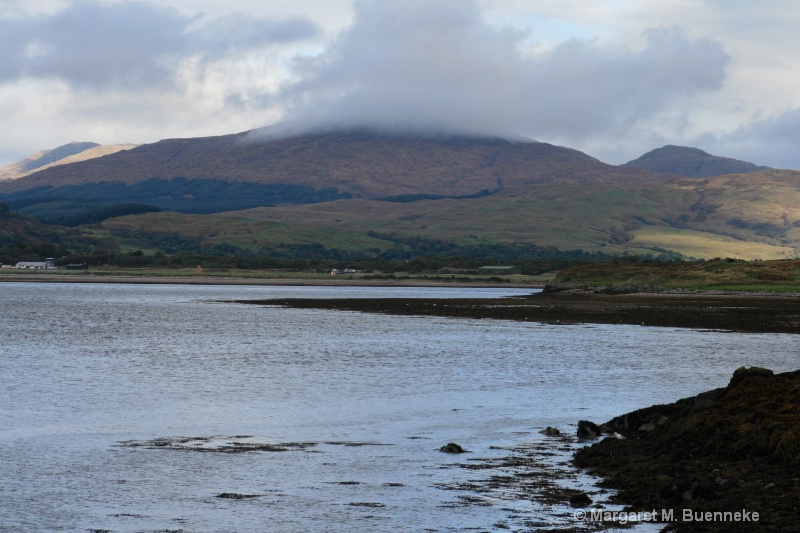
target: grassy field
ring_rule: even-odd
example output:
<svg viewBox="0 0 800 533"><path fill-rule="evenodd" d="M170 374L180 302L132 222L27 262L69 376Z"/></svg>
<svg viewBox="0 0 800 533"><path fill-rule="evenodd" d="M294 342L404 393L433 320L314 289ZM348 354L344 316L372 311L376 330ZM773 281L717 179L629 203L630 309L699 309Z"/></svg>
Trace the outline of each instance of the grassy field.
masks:
<svg viewBox="0 0 800 533"><path fill-rule="evenodd" d="M800 292L800 260L762 261L713 260L701 263L609 263L581 266L564 270L555 276L554 283L562 288L583 288L596 289L615 288L621 290L654 290L658 291L680 289L737 291Z"/></svg>
<svg viewBox="0 0 800 533"><path fill-rule="evenodd" d="M765 243L739 240L727 236L695 230L660 226L645 226L633 232L634 238L632 245L642 248L652 248L657 247L674 251L689 257L709 259L719 257L738 259L777 259L792 258L796 256L796 250L790 247L769 245Z"/></svg>

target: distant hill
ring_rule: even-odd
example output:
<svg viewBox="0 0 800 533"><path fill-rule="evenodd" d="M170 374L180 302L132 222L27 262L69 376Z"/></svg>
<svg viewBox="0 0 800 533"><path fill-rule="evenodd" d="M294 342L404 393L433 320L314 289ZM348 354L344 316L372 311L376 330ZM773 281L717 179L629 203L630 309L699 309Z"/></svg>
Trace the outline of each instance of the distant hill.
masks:
<svg viewBox="0 0 800 533"><path fill-rule="evenodd" d="M633 170L609 165L576 150L535 142L513 142L496 138L449 138L443 139L391 136L358 131L322 134L270 141L261 139L257 132L192 139L168 139L97 159L46 169L13 182L0 183L0 194L46 186L57 187L114 181L130 185L152 179L222 180L228 182L302 185L316 190L332 188L355 197L371 198L420 194L454 196L474 194L480 191L510 188L543 181L561 180L630 179L638 174Z"/></svg>
<svg viewBox="0 0 800 533"><path fill-rule="evenodd" d="M535 246L619 255L756 258L767 259L800 257L800 171L761 170L753 164L716 157L692 148L664 147L626 165L612 166L574 149L539 142L475 137L440 138L386 135L365 131L343 131L270 140L262 130L215 137L164 140L94 159L47 168L16 180L0 182L0 199L17 212L45 222L79 225L84 235L114 241L119 248L155 251L207 250L256 256L311 257L389 256L407 259L419 254L462 254L480 257L509 257ZM128 204L135 204L139 214L107 217L128 210Z"/></svg>
<svg viewBox="0 0 800 533"><path fill-rule="evenodd" d="M41 151L18 162L0 168L0 180L14 180L51 167L83 161L111 154L115 152L132 148L137 145L131 144L100 145L93 142L73 142L54 149Z"/></svg>
<svg viewBox="0 0 800 533"><path fill-rule="evenodd" d="M738 174L767 169L769 167L759 166L752 163L724 157L714 156L700 149L688 147L668 145L651 151L632 161L628 162L623 166L642 169L657 173L665 173L681 175L686 177L701 178L717 176L728 174Z"/></svg>

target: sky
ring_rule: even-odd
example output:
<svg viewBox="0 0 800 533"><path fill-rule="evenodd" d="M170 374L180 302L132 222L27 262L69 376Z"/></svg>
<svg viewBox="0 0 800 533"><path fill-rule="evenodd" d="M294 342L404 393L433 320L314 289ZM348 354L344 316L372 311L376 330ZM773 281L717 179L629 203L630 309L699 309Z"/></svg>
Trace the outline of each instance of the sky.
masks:
<svg viewBox="0 0 800 533"><path fill-rule="evenodd" d="M622 164L665 144L693 146L718 155L775 167L800 169L800 3L791 0L341 0L0 0L0 166L73 141L143 144L167 138L221 135L270 126L269 132L299 134L345 127L369 127L386 132L518 136L578 149L610 164Z"/></svg>

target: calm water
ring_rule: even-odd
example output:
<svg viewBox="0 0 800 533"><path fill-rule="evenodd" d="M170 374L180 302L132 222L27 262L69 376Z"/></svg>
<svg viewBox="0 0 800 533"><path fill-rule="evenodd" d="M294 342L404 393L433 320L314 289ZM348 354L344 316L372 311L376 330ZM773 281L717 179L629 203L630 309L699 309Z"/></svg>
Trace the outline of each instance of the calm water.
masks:
<svg viewBox="0 0 800 533"><path fill-rule="evenodd" d="M527 293L512 289L454 289L177 286L1 283L0 292L0 532L106 530L117 532L180 530L187 532L491 530L503 525L515 529L513 514L552 524L569 524L568 510L543 508L497 496L491 505L457 505L458 493L444 487L483 475L457 466L469 457L497 457L507 452L495 448L543 442L537 430L549 425L571 432L580 418L602 421L636 408L667 402L726 384L736 366L759 365L782 371L797 369L797 337L624 326L562 326L497 321L388 316L237 305L223 300L278 297L470 297ZM456 456L437 452L447 442L458 442L473 453ZM287 451L223 452L262 444L282 445ZM258 497L238 499L217 497L224 493Z"/></svg>

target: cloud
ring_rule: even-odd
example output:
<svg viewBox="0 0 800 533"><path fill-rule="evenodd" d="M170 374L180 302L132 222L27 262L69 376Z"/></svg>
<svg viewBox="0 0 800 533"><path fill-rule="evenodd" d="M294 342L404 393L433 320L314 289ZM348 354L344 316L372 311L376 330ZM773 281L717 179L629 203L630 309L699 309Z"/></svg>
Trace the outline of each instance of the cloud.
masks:
<svg viewBox="0 0 800 533"><path fill-rule="evenodd" d="M707 133L690 140L692 144L717 154L744 160L760 165L771 166L777 168L799 168L796 141L800 136L800 109L794 108L768 118L752 122L727 133Z"/></svg>
<svg viewBox="0 0 800 533"><path fill-rule="evenodd" d="M542 138L564 138L573 141L618 133L651 119L683 99L722 87L730 59L720 43L709 39L691 39L680 27L654 28L644 32L645 47L637 50L627 47L605 45L595 40L574 39L532 54L525 46L532 35L517 28L493 26L485 22L476 2L461 0L408 0L401 3L374 0L356 0L354 22L319 56L297 58L295 68L296 79L286 85L275 101L287 109L285 117L300 131L338 127L366 127L397 131L430 131L442 133L517 133Z"/></svg>
<svg viewBox="0 0 800 533"><path fill-rule="evenodd" d="M218 56L232 50L256 49L266 45L281 44L310 39L316 37L319 29L308 19L295 16L279 21L260 19L247 16L241 13L237 13L220 17L206 22L202 22L191 29L187 35L190 47L202 52Z"/></svg>
<svg viewBox="0 0 800 533"><path fill-rule="evenodd" d="M177 65L181 60L197 55L210 59L217 59L229 51L245 48L252 48L314 37L318 30L310 21L297 18L280 21L272 21L240 15L211 20L191 19L182 15L176 10L142 2L101 3L89 0L79 0L54 13L0 20L0 84L27 78L63 80L75 87L102 90L112 88L126 90L169 86L173 84Z"/></svg>

